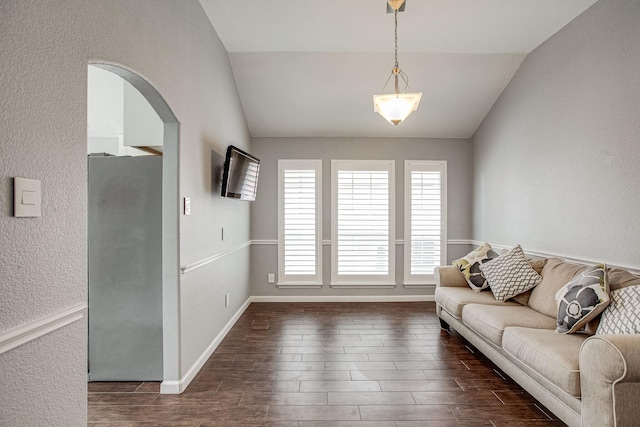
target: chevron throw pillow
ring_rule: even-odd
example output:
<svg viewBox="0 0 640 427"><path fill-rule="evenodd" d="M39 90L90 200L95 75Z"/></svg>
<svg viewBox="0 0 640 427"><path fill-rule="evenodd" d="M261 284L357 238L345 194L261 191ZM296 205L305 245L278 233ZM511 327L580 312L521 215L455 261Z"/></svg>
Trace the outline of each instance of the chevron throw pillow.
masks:
<svg viewBox="0 0 640 427"><path fill-rule="evenodd" d="M640 284L619 289L611 292L610 295L611 300L610 305L606 308L602 314L600 322L596 331L596 335L609 334L640 334Z"/></svg>
<svg viewBox="0 0 640 427"><path fill-rule="evenodd" d="M487 280L496 300L501 301L505 301L526 291L536 286L541 280L541 276L534 270L526 259L523 251L519 244L513 249L502 254L490 261L484 264L480 267Z"/></svg>

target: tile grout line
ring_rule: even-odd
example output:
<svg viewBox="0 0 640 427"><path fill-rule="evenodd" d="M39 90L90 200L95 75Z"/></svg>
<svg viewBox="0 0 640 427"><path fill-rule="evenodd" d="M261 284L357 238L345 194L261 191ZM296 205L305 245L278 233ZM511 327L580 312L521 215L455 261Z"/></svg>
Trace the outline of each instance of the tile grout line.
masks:
<svg viewBox="0 0 640 427"><path fill-rule="evenodd" d="M506 403L495 393L496 392L492 390L491 393L504 405L506 405Z"/></svg>

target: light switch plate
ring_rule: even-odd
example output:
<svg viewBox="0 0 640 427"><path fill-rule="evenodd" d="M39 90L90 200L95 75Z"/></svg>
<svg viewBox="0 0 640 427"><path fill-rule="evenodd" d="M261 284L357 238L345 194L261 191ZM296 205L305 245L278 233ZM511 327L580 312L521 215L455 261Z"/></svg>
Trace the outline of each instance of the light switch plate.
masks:
<svg viewBox="0 0 640 427"><path fill-rule="evenodd" d="M41 182L40 180L17 177L14 178L14 217L41 217Z"/></svg>

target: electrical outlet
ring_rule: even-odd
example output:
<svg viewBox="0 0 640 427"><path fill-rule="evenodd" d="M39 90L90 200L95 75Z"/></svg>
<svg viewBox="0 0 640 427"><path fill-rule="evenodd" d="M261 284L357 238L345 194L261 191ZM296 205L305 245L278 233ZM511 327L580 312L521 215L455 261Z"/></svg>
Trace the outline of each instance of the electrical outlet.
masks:
<svg viewBox="0 0 640 427"><path fill-rule="evenodd" d="M225 308L228 307L229 307L230 301L230 294L226 293L228 294L225 294Z"/></svg>
<svg viewBox="0 0 640 427"><path fill-rule="evenodd" d="M272 284L275 283L275 274L271 273L269 273L268 276L268 283Z"/></svg>

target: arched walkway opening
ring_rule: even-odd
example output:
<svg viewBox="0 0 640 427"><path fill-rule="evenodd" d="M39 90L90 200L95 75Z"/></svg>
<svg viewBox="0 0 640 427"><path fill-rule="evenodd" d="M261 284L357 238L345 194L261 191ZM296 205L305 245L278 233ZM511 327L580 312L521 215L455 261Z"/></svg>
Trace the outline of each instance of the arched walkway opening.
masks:
<svg viewBox="0 0 640 427"><path fill-rule="evenodd" d="M178 161L179 133L179 124L176 117L169 106L156 88L147 80L134 71L120 65L96 61L91 61L88 67L96 67L114 74L120 77L133 86L146 100L153 109L162 122L163 133L162 140L162 185L161 204L162 212L161 225L162 233L161 242L162 246L161 265L161 289L162 355L162 382L175 382L180 380L180 345L179 322L179 212ZM91 322L91 312L89 318Z"/></svg>

